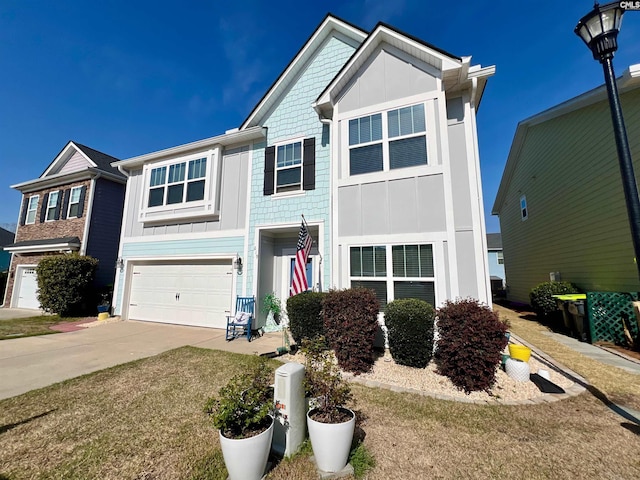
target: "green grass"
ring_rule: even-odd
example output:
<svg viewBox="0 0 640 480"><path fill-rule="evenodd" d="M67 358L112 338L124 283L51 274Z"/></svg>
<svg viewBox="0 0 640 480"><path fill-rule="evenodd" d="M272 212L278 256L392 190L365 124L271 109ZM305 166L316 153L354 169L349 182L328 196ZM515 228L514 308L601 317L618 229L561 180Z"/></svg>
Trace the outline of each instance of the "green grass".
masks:
<svg viewBox="0 0 640 480"><path fill-rule="evenodd" d="M50 329L51 326L61 323L78 321L81 318L67 318L56 315L44 315L24 318L0 320L0 340L40 335L52 334L57 332Z"/></svg>

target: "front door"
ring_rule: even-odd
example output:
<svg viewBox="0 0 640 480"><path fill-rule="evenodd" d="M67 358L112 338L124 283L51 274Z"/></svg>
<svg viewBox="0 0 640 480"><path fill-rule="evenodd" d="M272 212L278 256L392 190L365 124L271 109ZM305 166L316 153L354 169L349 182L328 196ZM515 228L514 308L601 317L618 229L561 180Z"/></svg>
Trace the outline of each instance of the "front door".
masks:
<svg viewBox="0 0 640 480"><path fill-rule="evenodd" d="M311 256L307 260L306 269L306 273L307 283L309 287L309 290L313 290L314 285L313 280L314 279L313 272L313 261ZM295 257L290 257L290 263L288 283L289 295L292 293L293 277L295 262Z"/></svg>

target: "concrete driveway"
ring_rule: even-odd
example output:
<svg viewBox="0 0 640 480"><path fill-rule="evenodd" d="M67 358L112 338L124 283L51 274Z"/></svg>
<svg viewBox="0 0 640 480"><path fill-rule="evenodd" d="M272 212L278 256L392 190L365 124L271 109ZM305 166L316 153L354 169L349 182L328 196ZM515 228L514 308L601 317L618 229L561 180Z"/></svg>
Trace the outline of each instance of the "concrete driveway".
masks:
<svg viewBox="0 0 640 480"><path fill-rule="evenodd" d="M0 308L0 321L6 319L11 319L31 317L35 316L44 315L43 311L30 309L8 308Z"/></svg>
<svg viewBox="0 0 640 480"><path fill-rule="evenodd" d="M226 343L224 330L132 321L120 321L66 333L22 338L0 341L0 399L7 398L84 374L138 359L155 355L165 351L187 345L250 354L273 352L282 345L282 333L267 334L250 342L242 337Z"/></svg>

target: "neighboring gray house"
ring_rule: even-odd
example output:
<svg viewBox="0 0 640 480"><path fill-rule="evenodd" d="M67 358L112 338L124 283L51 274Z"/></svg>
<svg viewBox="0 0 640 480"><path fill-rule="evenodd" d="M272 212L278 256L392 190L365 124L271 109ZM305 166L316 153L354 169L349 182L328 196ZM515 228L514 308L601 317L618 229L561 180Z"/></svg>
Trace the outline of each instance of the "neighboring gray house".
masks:
<svg viewBox="0 0 640 480"><path fill-rule="evenodd" d="M505 280L504 258L502 244L501 233L487 233L487 248L489 272L491 285L491 291L494 296L502 296L506 285Z"/></svg>
<svg viewBox="0 0 640 480"><path fill-rule="evenodd" d="M118 159L70 140L39 178L11 186L23 194L15 241L4 247L4 251L13 253L4 300L4 307L13 307L39 309L40 305L37 298L36 266L44 256L72 252L89 255L99 260L95 283L97 288L113 284L124 201L126 177L110 164Z"/></svg>
<svg viewBox="0 0 640 480"><path fill-rule="evenodd" d="M6 272L8 269L10 264L11 254L1 249L14 242L15 233L6 230L0 227L0 272Z"/></svg>
<svg viewBox="0 0 640 480"><path fill-rule="evenodd" d="M487 81L496 68L472 65L470 57L458 57L380 22L370 33L328 14L241 125L220 135L113 163L129 177L119 256L124 260L116 278L114 311L124 318L225 328L225 314L232 310L237 295L255 295L260 306L265 295L273 292L285 302L288 297L302 213L314 242L307 267L308 285L317 290L363 286L374 290L383 306L396 298L419 297L438 307L449 298L472 297L491 303L475 113Z"/></svg>
<svg viewBox="0 0 640 480"><path fill-rule="evenodd" d="M528 304L530 288L552 278L573 282L586 291L639 291L640 287L622 185L606 90L603 85L521 122L517 128L493 208L492 213L499 216L503 243L507 284L507 299ZM640 65L632 65L618 80L618 84L636 176L640 174Z"/></svg>

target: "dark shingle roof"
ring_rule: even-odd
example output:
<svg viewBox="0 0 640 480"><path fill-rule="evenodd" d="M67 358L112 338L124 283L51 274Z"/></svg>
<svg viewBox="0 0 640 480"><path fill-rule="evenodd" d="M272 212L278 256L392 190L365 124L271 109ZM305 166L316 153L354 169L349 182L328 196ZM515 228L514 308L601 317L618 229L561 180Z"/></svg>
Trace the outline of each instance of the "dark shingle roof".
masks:
<svg viewBox="0 0 640 480"><path fill-rule="evenodd" d="M0 247L2 247L10 244L14 242L15 237L15 233L9 231L0 227Z"/></svg>
<svg viewBox="0 0 640 480"><path fill-rule="evenodd" d="M62 244L80 244L80 239L77 237L61 237L57 238L34 240L27 240L13 243L9 245L4 245L7 247L19 247L42 246Z"/></svg>
<svg viewBox="0 0 640 480"><path fill-rule="evenodd" d="M487 242L487 248L491 250L492 249L502 249L502 243L501 234L499 233L488 233L486 234Z"/></svg>

